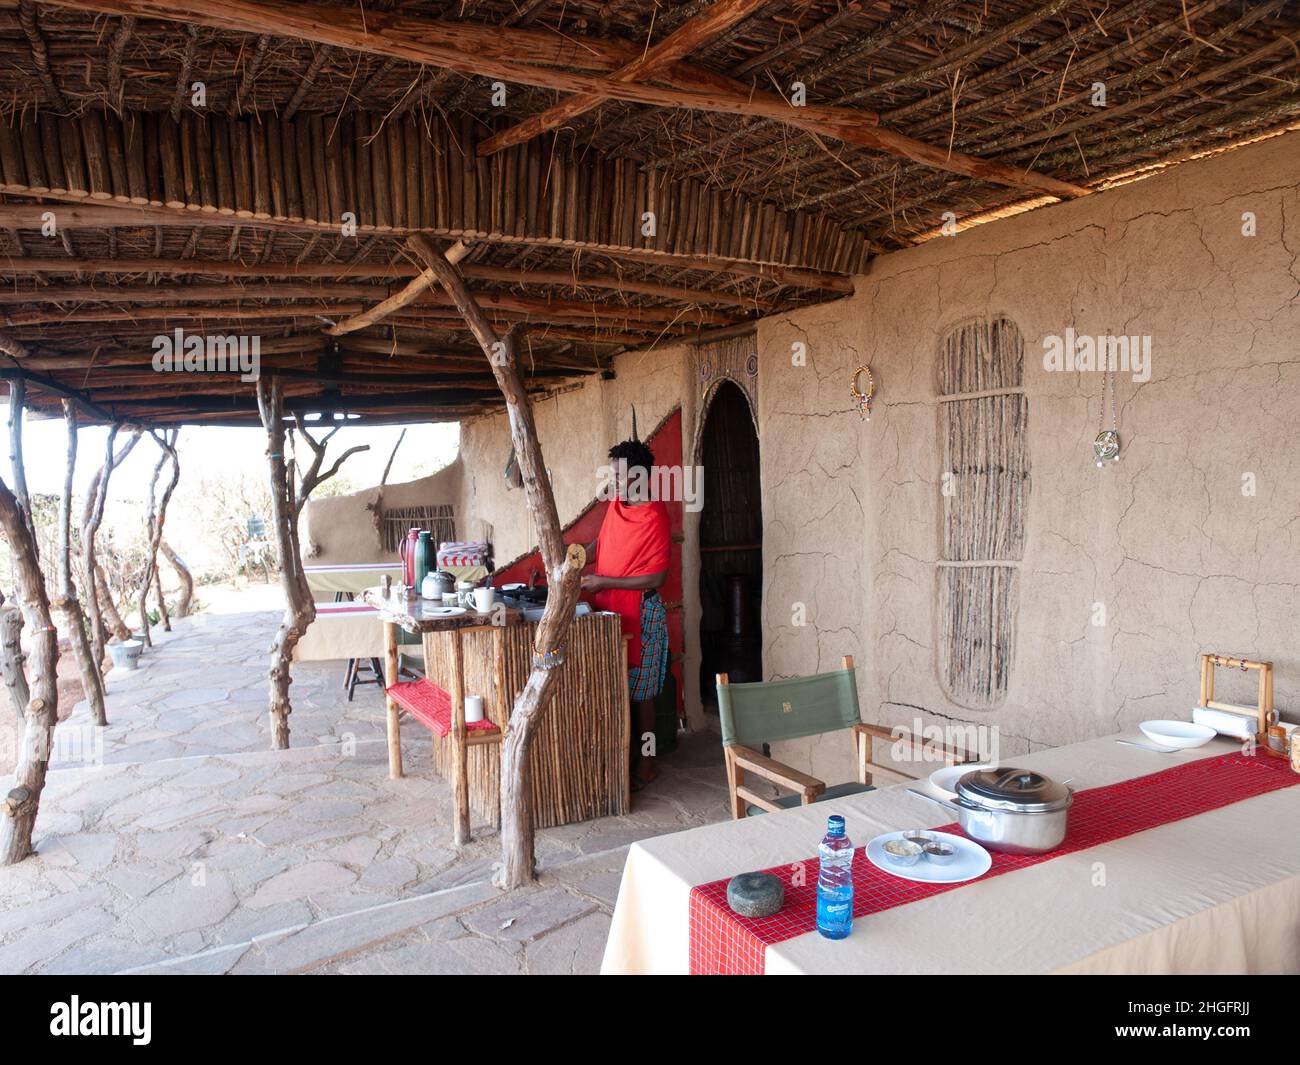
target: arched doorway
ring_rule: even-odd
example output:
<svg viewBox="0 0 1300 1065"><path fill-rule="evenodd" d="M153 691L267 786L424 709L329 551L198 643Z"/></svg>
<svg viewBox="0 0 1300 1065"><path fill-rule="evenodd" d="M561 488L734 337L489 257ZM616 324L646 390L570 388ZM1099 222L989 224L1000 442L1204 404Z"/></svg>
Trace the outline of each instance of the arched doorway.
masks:
<svg viewBox="0 0 1300 1065"><path fill-rule="evenodd" d="M726 671L735 682L762 680L761 641L762 527L758 438L747 397L736 384L724 380L715 391L700 438L699 460L704 470L704 505L699 518L700 668L700 696L705 709L716 713L715 675Z"/></svg>

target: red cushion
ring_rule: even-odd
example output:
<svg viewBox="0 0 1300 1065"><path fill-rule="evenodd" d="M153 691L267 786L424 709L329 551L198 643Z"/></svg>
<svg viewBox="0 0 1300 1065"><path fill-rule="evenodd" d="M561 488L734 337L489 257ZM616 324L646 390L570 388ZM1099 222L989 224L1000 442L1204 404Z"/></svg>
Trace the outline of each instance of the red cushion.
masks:
<svg viewBox="0 0 1300 1065"><path fill-rule="evenodd" d="M414 681L400 682L387 688L387 695L442 738L451 733L451 703L449 693L426 678ZM497 724L485 719L466 723L467 730L478 731L497 731Z"/></svg>

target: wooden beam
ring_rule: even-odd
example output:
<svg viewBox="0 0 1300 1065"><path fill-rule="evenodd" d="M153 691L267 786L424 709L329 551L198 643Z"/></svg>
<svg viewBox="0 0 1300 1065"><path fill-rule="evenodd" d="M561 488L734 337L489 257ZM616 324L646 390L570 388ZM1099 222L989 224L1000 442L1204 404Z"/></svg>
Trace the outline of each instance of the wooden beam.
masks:
<svg viewBox="0 0 1300 1065"><path fill-rule="evenodd" d="M765 4L768 0L719 0L704 11L685 22L663 40L611 75L612 80L620 82L646 81L670 67ZM549 130L559 128L574 118L601 105L606 100L602 95L587 93L573 96L480 143L477 150L480 156L489 155L529 140Z"/></svg>
<svg viewBox="0 0 1300 1065"><path fill-rule="evenodd" d="M237 304L205 304L195 308L186 304L185 288L166 290L151 297L167 304L163 307L141 306L114 308L78 306L48 311L19 311L1 316L4 324L12 327L57 322L86 321L102 322L220 317L259 320L307 316L334 319L342 308L360 307L354 302L343 304L288 304L244 306ZM623 304L533 299L505 293L479 292L476 297L495 316L572 324L659 325L693 324L724 325L733 323L733 317L697 308L642 307ZM419 293L422 303L402 316L402 320L425 320L431 318L456 321L451 303L443 293ZM107 291L108 295L91 297L109 303L134 303L132 291ZM59 302L57 289L33 302L48 303ZM220 293L200 293L195 298L219 298ZM0 305L12 302L0 297Z"/></svg>
<svg viewBox="0 0 1300 1065"><path fill-rule="evenodd" d="M63 399L69 400L96 419L111 422L115 420L107 410L90 399L82 392L60 383L44 375L17 368L0 368L0 381L22 381L32 387Z"/></svg>
<svg viewBox="0 0 1300 1065"><path fill-rule="evenodd" d="M148 258L131 259L30 257L0 260L0 275L95 274L122 275L159 273L178 276L221 275L233 277L346 278L396 278L421 276L420 268L408 262L382 263L297 263L291 262L247 263L219 260ZM634 280L614 275L561 270L502 267L480 264L462 264L461 273L469 279L494 281L527 287L549 285L573 288L593 288L658 297L682 302L733 305L758 310L775 310L776 301L758 296Z"/></svg>
<svg viewBox="0 0 1300 1065"><path fill-rule="evenodd" d="M164 308L141 310L129 308L98 308L24 312L3 316L4 324L11 327L67 322L134 322L140 320L190 322L198 318L213 318L219 320L264 320L282 318L310 317L332 319L335 315L362 311L365 305L360 303L328 303L246 308L210 305L194 307Z"/></svg>
<svg viewBox="0 0 1300 1065"><path fill-rule="evenodd" d="M86 302L102 303L165 304L270 299L352 300L378 298L388 290L379 286L355 284L267 284L261 285L202 284L183 286L87 285L51 285L36 289L16 290L7 287L0 290L0 307L23 304L62 305Z"/></svg>
<svg viewBox="0 0 1300 1065"><path fill-rule="evenodd" d="M265 32L443 67L468 76L487 76L548 89L654 106L769 118L812 132L951 172L1009 186L1069 199L1087 195L1091 190L1049 176L937 148L877 126L876 115L841 108L815 105L796 107L777 95L707 88L702 77L690 92L522 63L517 56L526 55L540 63L539 53L529 51L512 35L544 32L440 22L371 11L352 11L308 3L225 0L219 5L199 0L54 0L56 6L119 15L133 15L256 34ZM576 51L590 43L586 39L567 40L557 34L559 41ZM501 54L506 42L514 42L511 54ZM549 53L558 50L557 42L550 42Z"/></svg>
<svg viewBox="0 0 1300 1065"><path fill-rule="evenodd" d="M339 322L324 331L330 336L339 336L356 331L374 324L425 295L428 288L437 282L432 272L426 269L400 290L373 307L357 315ZM469 246L459 241L445 252L448 262L458 263L468 254Z"/></svg>
<svg viewBox="0 0 1300 1065"><path fill-rule="evenodd" d="M66 197L67 205L31 203L0 203L0 228L40 230L46 221L45 215L53 210L60 229L129 227L230 228L234 226L337 233L337 226L303 220L246 218L192 211L182 207L143 207L111 201L83 204L84 197ZM470 232L441 227L427 227L420 232L481 243L544 248L585 249L611 258L656 267L727 274L762 279L784 287L819 289L844 293L853 292L853 280L845 275L797 267L710 255L681 254L650 249L620 247L553 237L529 237L479 231ZM385 236L409 236L409 230L393 229L385 231ZM48 193L46 199L66 199L60 194ZM375 227L360 225L360 232L373 232Z"/></svg>

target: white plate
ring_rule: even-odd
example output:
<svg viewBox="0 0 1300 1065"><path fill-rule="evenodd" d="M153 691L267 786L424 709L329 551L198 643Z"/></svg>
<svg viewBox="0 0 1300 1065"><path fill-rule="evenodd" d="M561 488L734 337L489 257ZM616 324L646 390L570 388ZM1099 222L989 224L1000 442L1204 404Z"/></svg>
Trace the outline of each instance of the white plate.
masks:
<svg viewBox="0 0 1300 1065"><path fill-rule="evenodd" d="M448 618L463 615L467 613L467 609L463 607L437 606L425 606L421 612L421 616L427 618Z"/></svg>
<svg viewBox="0 0 1300 1065"><path fill-rule="evenodd" d="M945 865L936 865L923 856L915 865L904 867L890 861L883 848L887 841L903 838L904 830L879 835L866 844L866 857L877 867L886 872L908 880L929 883L958 883L974 879L986 873L991 865L991 855L983 847L963 836L941 832L930 832L935 838L953 846L957 852L952 862Z"/></svg>
<svg viewBox="0 0 1300 1065"><path fill-rule="evenodd" d="M958 780L964 775L969 772L994 768L992 764L964 764L944 767L930 774L929 781L932 786L951 800L956 797L955 787Z"/></svg>
<svg viewBox="0 0 1300 1065"><path fill-rule="evenodd" d="M1171 720L1150 720L1140 723L1139 727L1144 734L1156 744L1179 749L1189 749L1199 747L1207 743L1217 735L1216 730L1207 725L1190 722Z"/></svg>

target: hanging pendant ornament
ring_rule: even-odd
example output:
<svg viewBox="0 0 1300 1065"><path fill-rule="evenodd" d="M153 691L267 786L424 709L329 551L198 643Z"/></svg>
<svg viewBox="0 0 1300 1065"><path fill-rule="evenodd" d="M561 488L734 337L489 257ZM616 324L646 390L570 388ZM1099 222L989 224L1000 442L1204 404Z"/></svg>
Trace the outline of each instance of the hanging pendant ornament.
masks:
<svg viewBox="0 0 1300 1065"><path fill-rule="evenodd" d="M855 370L849 392L859 407L861 416L866 420L870 420L872 400L874 395L875 387L874 378L869 367L861 366ZM866 379L866 385L865 392L860 386L860 380L865 373Z"/></svg>
<svg viewBox="0 0 1300 1065"><path fill-rule="evenodd" d="M1099 410L1098 432L1093 445L1096 467L1103 468L1106 461L1120 462L1121 441L1118 433L1116 391L1116 374L1107 370L1103 372L1102 395ZM1105 429L1104 424L1107 384L1109 384L1112 428Z"/></svg>

